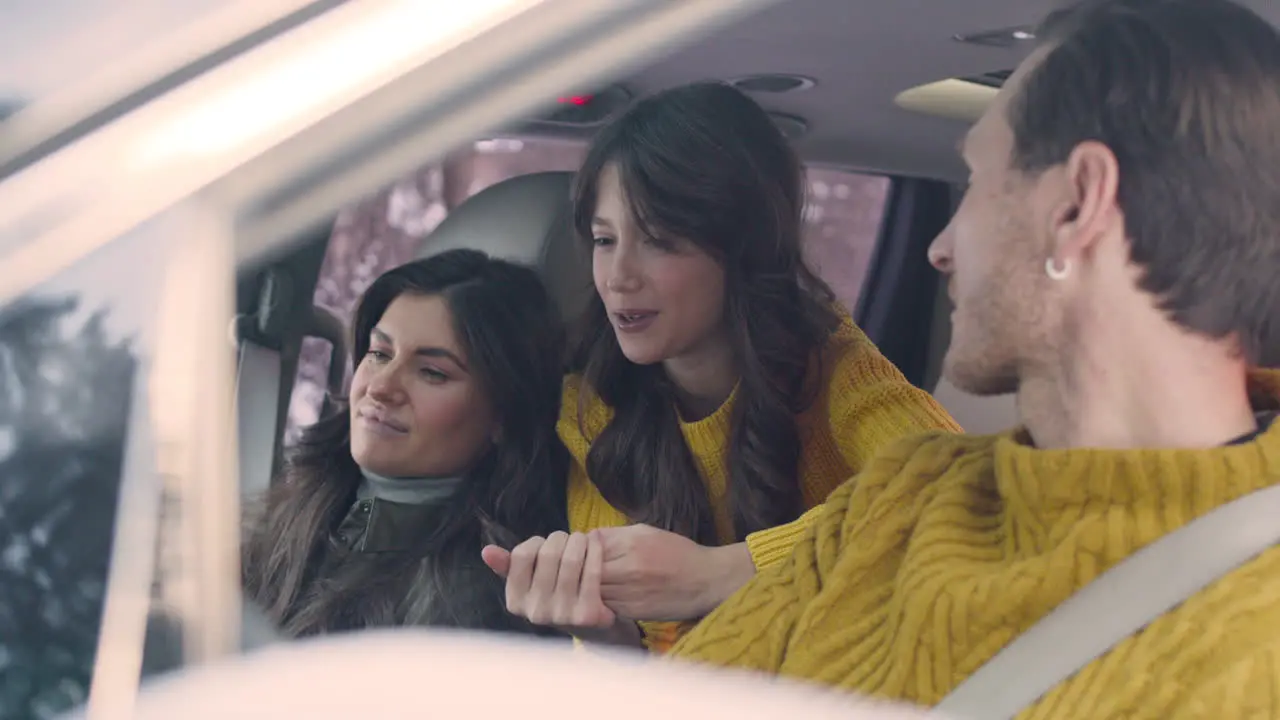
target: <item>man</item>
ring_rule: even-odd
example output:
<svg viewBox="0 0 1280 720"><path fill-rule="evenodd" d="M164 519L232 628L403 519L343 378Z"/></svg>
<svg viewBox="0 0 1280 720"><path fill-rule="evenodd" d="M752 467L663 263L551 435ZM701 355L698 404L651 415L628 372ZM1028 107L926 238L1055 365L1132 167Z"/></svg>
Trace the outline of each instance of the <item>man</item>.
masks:
<svg viewBox="0 0 1280 720"><path fill-rule="evenodd" d="M953 220L929 250L930 261L947 276L956 311L944 373L957 386L979 394L1016 393L1023 428L998 436L928 435L899 443L830 498L818 522L787 561L762 571L673 650L677 657L797 676L863 693L933 705L1049 611L1127 555L1231 500L1280 481L1280 423L1270 423L1280 392L1273 375L1246 369L1280 362L1280 198L1280 36L1266 21L1227 0L1091 0L1051 15L1038 34L1041 45L1018 69L962 143L970 187ZM1206 588L1044 695L1024 717L1280 717L1280 551L1270 550Z"/></svg>

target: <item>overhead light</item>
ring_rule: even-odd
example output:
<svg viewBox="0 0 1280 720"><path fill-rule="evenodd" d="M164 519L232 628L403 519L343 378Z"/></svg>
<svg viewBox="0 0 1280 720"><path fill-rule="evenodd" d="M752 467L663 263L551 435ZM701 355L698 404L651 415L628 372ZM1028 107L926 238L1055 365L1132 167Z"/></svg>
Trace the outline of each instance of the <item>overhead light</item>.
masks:
<svg viewBox="0 0 1280 720"><path fill-rule="evenodd" d="M934 82L907 89L896 96L893 101L898 107L912 112L971 123L978 119L998 93L997 88L953 78Z"/></svg>
<svg viewBox="0 0 1280 720"><path fill-rule="evenodd" d="M799 75L779 73L759 74L740 77L728 81L728 84L745 92L778 94L810 89L816 85L816 81L811 78Z"/></svg>
<svg viewBox="0 0 1280 720"><path fill-rule="evenodd" d="M1034 27L1030 26L1017 26L971 33L957 34L953 36L954 40L965 43L993 47L1016 47L1022 44L1035 39Z"/></svg>
<svg viewBox="0 0 1280 720"><path fill-rule="evenodd" d="M557 97L555 106L547 111L545 115L534 120L532 123L579 128L599 125L631 103L631 92L619 85L611 85L595 92L568 94Z"/></svg>

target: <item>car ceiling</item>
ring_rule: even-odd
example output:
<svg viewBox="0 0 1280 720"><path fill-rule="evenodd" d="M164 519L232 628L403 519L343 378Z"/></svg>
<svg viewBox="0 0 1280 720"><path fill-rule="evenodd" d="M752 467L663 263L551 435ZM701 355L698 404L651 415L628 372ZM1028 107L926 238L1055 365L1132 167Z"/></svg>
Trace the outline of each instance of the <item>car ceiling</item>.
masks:
<svg viewBox="0 0 1280 720"><path fill-rule="evenodd" d="M1013 68L1028 49L987 47L954 41L956 35L1034 24L1057 0L785 0L657 61L623 82L632 92L641 94L691 81L714 78L727 79L758 73L793 73L817 79L815 88L782 95L756 95L768 109L805 118L810 128L796 145L809 162L901 174L961 180L964 172L953 149L965 123L906 111L893 104L897 93L928 82ZM5 22L0 23L0 116L28 97L39 97L92 64L153 33L194 21L218 4L218 0L135 0L125 5L107 0L19 0L5 6ZM1280 26L1280 4L1273 0L1242 1Z"/></svg>
<svg viewBox="0 0 1280 720"><path fill-rule="evenodd" d="M756 73L792 73L812 77L819 83L811 89L780 95L755 95L768 109L804 117L809 123L809 132L797 141L797 147L807 161L902 174L961 181L965 173L954 148L966 124L898 109L893 99L905 89L950 77L965 77L1014 67L1030 48L985 47L953 41L953 36L1033 24L1058 3L1053 0L896 0L892 2L864 0L787 0L661 60L632 77L626 84L634 92L644 93L690 81L712 78L728 79ZM1280 26L1280 4L1274 0L1245 0L1245 4Z"/></svg>

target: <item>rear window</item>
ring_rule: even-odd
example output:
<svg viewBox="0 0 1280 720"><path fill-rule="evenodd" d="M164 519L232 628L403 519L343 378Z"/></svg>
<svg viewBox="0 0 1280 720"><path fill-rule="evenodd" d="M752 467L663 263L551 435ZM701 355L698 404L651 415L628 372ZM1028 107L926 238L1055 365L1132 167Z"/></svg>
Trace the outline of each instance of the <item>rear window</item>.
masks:
<svg viewBox="0 0 1280 720"><path fill-rule="evenodd" d="M586 153L585 142L552 139L496 138L478 141L442 162L427 165L374 197L344 209L336 221L313 301L347 321L362 292L382 273L413 258L420 240L466 199L503 179L536 172L577 170ZM831 286L844 306L853 312L871 262L885 210L890 183L887 177L827 168L807 168L809 187L805 216L805 254L810 266ZM327 342L307 338L303 346L287 418L286 443L295 441L302 428L318 420L325 392L329 358Z"/></svg>

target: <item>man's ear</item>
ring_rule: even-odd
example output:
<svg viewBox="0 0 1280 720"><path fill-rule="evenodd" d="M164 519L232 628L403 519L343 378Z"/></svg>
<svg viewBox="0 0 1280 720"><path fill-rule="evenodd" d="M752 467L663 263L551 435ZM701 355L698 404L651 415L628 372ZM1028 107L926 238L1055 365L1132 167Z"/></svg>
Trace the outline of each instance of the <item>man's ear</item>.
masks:
<svg viewBox="0 0 1280 720"><path fill-rule="evenodd" d="M1051 216L1052 234L1054 240L1053 259L1061 263L1076 262L1114 229L1116 223L1121 220L1117 196L1119 171L1117 158L1105 144L1095 141L1084 141L1074 148L1061 168L1061 182L1058 187L1061 195Z"/></svg>

